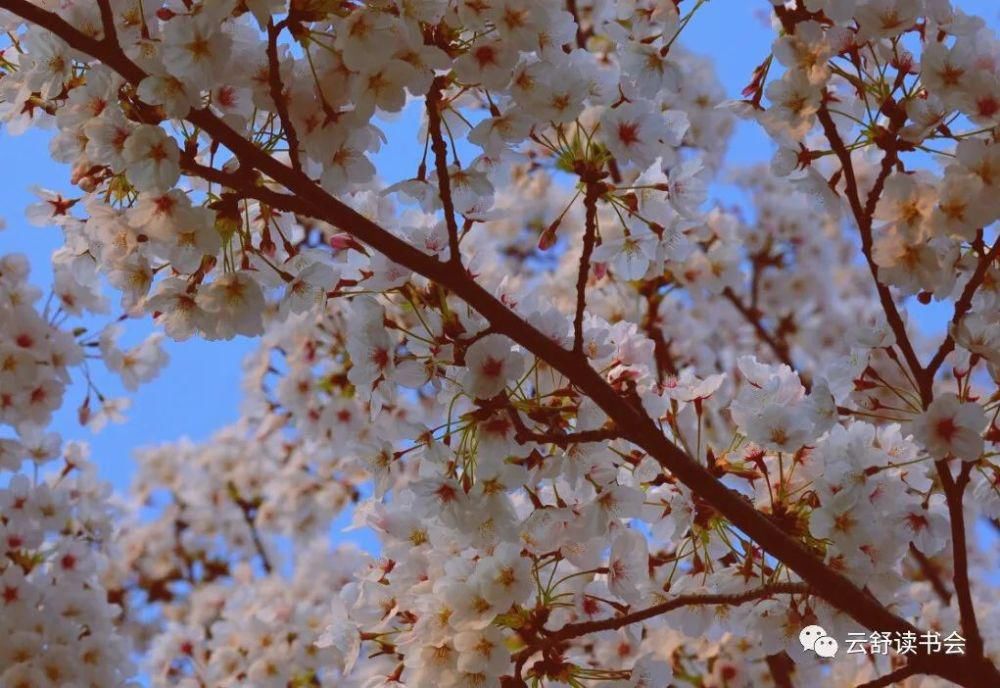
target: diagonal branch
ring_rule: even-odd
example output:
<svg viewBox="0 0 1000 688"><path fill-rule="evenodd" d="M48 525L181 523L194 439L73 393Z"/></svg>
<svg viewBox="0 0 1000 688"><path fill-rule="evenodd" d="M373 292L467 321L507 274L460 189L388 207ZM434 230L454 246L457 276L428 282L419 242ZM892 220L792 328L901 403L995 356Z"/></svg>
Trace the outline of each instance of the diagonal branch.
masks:
<svg viewBox="0 0 1000 688"><path fill-rule="evenodd" d="M752 325L759 339L767 345L780 362L794 369L795 367L792 361L787 343L778 339L767 330L762 323L759 311L744 304L740 298L729 286L722 291L723 295L741 314L748 323Z"/></svg>
<svg viewBox="0 0 1000 688"><path fill-rule="evenodd" d="M980 259L976 269L965 286L955 306L954 314L950 323L952 327L957 327L971 307L976 292L983 283L992 265L1000 259L1000 238L998 238L989 252ZM955 347L955 342L953 334L950 330L932 359L927 366L926 375L931 381L945 359Z"/></svg>
<svg viewBox="0 0 1000 688"><path fill-rule="evenodd" d="M879 279L877 266L872 255L873 240L872 229L873 215L878 198L896 160L895 152L886 151L881 164L880 172L864 206L861 202L859 190L851 156L834 123L826 103L820 107L817 115L833 151L840 161L845 181L845 193L860 234L863 253L871 273L881 305L900 349L915 379L921 379L923 369L911 343L904 323L888 287Z"/></svg>
<svg viewBox="0 0 1000 688"><path fill-rule="evenodd" d="M945 605L949 605L951 600L951 594L949 593L933 563L924 553L911 542L909 546L909 551L917 562L921 572L931 585L935 592Z"/></svg>
<svg viewBox="0 0 1000 688"><path fill-rule="evenodd" d="M269 575L273 573L273 567L255 522L257 507L252 503L241 496L234 482L228 481L227 486L230 498L239 509L244 522L248 528L251 536L251 540L258 555L265 573Z"/></svg>
<svg viewBox="0 0 1000 688"><path fill-rule="evenodd" d="M778 594L805 595L811 592L810 587L803 583L775 583L739 593L727 594L701 594L681 595L656 605L623 615L600 620L568 624L545 638L545 644L550 645L601 631L618 629L636 623L645 621L682 607L698 605L716 605L737 606L749 602L771 597Z"/></svg>
<svg viewBox="0 0 1000 688"><path fill-rule="evenodd" d="M809 393L812 388L811 374L797 370L792 360L788 344L785 339L768 331L763 324L760 311L756 307L746 305L742 300L729 286L722 291L723 295L741 314L744 318L754 329L758 339L765 343L779 361L786 365L798 374L802 386Z"/></svg>

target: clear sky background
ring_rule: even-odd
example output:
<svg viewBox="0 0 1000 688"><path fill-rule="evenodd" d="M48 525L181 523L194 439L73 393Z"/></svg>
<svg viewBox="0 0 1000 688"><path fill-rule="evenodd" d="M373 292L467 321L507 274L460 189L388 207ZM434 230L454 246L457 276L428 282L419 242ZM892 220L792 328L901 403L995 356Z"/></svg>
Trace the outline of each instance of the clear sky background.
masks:
<svg viewBox="0 0 1000 688"><path fill-rule="evenodd" d="M139 447L171 441L186 436L196 441L208 439L215 430L239 418L241 367L244 356L255 347L255 340L240 339L227 342L206 342L194 339L181 343L165 341L171 363L159 377L132 395L133 402L125 425L110 425L97 435L77 424L76 409L86 394L86 386L78 374L68 390L63 409L55 416L52 427L66 439L87 440L103 477L124 492L133 474L132 452ZM15 252L28 254L32 267L32 282L46 291L51 284L50 254L61 244L61 232L55 228L38 229L24 221L24 208L35 200L29 188L35 184L73 195L66 167L49 160L47 132L34 130L20 137L10 137L0 129L0 217L7 219L7 229L0 233L0 255ZM684 32L681 42L695 52L712 55L720 78L729 98L736 98L750 79L753 68L765 58L774 35L768 24L769 3L763 0L712 0L703 7ZM384 179L391 182L413 175L422 148L416 140L417 112L412 107L399 118L383 127L391 143L377 156L376 165ZM727 157L730 164L741 165L768 160L774 147L758 127L741 122ZM1000 3L996 0L960 0L954 3L969 13L982 15L993 27L1000 26ZM94 379L105 394L111 397L126 394L118 381L94 365ZM148 321L129 321L125 342L137 342L152 329ZM717 187L717 198L730 203L737 200L731 189ZM342 536L368 546L371 542L362 533ZM120 313L112 296L112 319Z"/></svg>

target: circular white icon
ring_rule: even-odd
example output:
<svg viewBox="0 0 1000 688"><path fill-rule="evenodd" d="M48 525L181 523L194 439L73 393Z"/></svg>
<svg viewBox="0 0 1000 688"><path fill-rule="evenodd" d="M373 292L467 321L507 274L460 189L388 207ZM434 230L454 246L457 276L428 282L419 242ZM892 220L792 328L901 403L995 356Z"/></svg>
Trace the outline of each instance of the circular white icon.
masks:
<svg viewBox="0 0 1000 688"><path fill-rule="evenodd" d="M801 630L799 636L799 641L805 651L813 651L817 640L827 635L825 630L821 626L815 625L810 625Z"/></svg>
<svg viewBox="0 0 1000 688"><path fill-rule="evenodd" d="M833 658L836 654L838 650L838 643L834 638L827 636L823 636L816 640L814 646L814 651L818 656L826 658Z"/></svg>

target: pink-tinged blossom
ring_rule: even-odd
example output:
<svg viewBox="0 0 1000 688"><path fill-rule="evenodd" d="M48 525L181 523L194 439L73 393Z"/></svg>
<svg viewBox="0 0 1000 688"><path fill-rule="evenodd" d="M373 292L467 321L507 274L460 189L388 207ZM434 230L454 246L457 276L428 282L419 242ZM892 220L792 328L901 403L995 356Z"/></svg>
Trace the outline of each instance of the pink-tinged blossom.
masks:
<svg viewBox="0 0 1000 688"><path fill-rule="evenodd" d="M607 111L601 121L602 137L610 152L623 162L630 161L643 168L651 164L656 157L660 148L679 146L689 126L687 116L682 112L671 111L665 112L654 111L653 107L644 101L628 103Z"/></svg>
<svg viewBox="0 0 1000 688"><path fill-rule="evenodd" d="M166 134L164 130L157 126L143 125L131 133L125 141L122 151L122 157L126 167L126 173L129 181L142 191L163 192L169 190L178 180L180 173L179 160L180 152L176 142Z"/></svg>
<svg viewBox="0 0 1000 688"><path fill-rule="evenodd" d="M924 413L918 418L913 427L914 436L930 455L937 459L958 458L964 461L976 461L984 450L984 440L981 434L987 424L987 416L981 405L975 402L963 401L954 394L946 393L937 396Z"/></svg>
<svg viewBox="0 0 1000 688"><path fill-rule="evenodd" d="M483 337L469 347L465 354L465 364L468 370L463 380L463 387L472 397L486 399L496 395L524 372L524 355L514 349L514 344L507 337L491 334Z"/></svg>

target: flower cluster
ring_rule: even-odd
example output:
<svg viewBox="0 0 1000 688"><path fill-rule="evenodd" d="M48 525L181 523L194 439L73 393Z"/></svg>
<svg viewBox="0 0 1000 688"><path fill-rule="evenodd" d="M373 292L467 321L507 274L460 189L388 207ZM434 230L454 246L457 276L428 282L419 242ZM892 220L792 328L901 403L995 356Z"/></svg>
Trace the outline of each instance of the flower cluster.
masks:
<svg viewBox="0 0 1000 688"><path fill-rule="evenodd" d="M28 283L28 266L24 256L8 255L0 259L0 429L14 432L14 437L0 437L0 632L5 639L0 653L0 684L7 686L64 685L125 687L133 672L129 642L116 624L121 611L100 581L113 553L114 522L117 516L109 505L110 487L99 480L82 444L64 444L58 434L45 431L54 410L61 404L71 369L83 360L83 351L72 334L59 328L33 306L42 293ZM39 468L46 465L60 468L46 479L38 479ZM26 462L33 467L34 479L19 470Z"/></svg>
<svg viewBox="0 0 1000 688"><path fill-rule="evenodd" d="M0 600L0 629L6 639L0 652L0 683L7 686L59 685L100 686L125 686L134 672L130 657L130 645L116 624L121 608L111 601L99 577L108 566L114 517L108 506L110 487L98 480L82 446L66 446L63 470L48 480L35 482L23 474L14 475L0 491Z"/></svg>
<svg viewBox="0 0 1000 688"><path fill-rule="evenodd" d="M69 380L68 368L83 361L83 352L71 334L52 326L35 310L34 303L42 296L41 291L28 283L28 263L24 256L15 254L0 257L0 391L0 424L14 427L29 444L8 441L0 455L0 468L16 472L37 444L38 463L54 458L44 448L39 429L48 424L54 411L61 406L65 387Z"/></svg>

